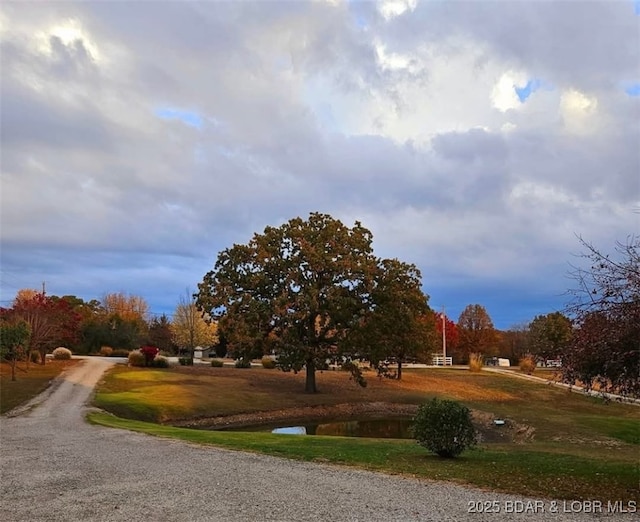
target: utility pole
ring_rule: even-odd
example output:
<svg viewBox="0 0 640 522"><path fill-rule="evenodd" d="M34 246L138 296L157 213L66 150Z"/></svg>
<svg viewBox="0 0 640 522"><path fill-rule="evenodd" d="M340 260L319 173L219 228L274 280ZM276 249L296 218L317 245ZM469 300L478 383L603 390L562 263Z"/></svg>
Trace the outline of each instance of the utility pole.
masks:
<svg viewBox="0 0 640 522"><path fill-rule="evenodd" d="M46 294L45 287L45 283L47 282L43 281L42 284L42 296L44 297Z"/></svg>
<svg viewBox="0 0 640 522"><path fill-rule="evenodd" d="M446 366L446 321L445 308L443 305L442 310L442 315L441 313L442 321L442 336L443 356L443 367Z"/></svg>

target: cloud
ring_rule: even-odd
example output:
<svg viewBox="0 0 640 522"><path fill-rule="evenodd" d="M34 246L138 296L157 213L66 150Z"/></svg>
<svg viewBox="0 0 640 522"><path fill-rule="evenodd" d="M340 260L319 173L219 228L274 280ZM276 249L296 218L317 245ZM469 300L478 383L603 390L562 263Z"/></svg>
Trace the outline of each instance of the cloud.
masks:
<svg viewBox="0 0 640 522"><path fill-rule="evenodd" d="M561 307L566 268L580 233L604 249L637 230L640 201L637 112L638 19L624 2L530 2L464 3L396 1L386 2L133 3L9 4L0 7L2 223L1 231L2 299L6 302L18 288L38 286L45 279L52 293L81 295L89 299L117 290L145 295L155 311L170 311L186 286L195 287L222 248L248 240L253 233L313 210L327 212L351 225L357 219L373 231L376 253L417 263L433 303L458 312L471 302L489 302L500 327Z"/></svg>

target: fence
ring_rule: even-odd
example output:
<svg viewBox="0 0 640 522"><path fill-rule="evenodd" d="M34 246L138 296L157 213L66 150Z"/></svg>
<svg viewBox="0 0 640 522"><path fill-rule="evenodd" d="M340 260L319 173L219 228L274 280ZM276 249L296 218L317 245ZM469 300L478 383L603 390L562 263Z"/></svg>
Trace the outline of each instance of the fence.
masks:
<svg viewBox="0 0 640 522"><path fill-rule="evenodd" d="M452 364L452 357L434 356L432 362L433 365L438 366L451 366Z"/></svg>

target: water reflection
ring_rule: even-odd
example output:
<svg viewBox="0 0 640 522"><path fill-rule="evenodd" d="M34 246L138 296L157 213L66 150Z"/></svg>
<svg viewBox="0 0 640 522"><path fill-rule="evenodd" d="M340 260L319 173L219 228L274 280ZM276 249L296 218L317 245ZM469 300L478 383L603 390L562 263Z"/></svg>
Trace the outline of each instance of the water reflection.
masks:
<svg viewBox="0 0 640 522"><path fill-rule="evenodd" d="M396 418L392 419L375 419L357 420L317 424L312 424L301 426L294 426L269 428L272 433L287 434L337 436L408 439L412 438L411 432L412 420L404 418Z"/></svg>

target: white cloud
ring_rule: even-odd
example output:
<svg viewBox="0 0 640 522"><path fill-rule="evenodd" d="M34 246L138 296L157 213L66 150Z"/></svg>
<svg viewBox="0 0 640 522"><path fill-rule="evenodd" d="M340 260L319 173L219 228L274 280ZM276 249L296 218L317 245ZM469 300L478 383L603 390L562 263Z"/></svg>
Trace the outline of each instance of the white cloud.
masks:
<svg viewBox="0 0 640 522"><path fill-rule="evenodd" d="M589 96L575 89L571 89L563 92L560 101L560 113L563 119L567 131L578 134L584 134L596 132L598 101L595 96Z"/></svg>
<svg viewBox="0 0 640 522"><path fill-rule="evenodd" d="M223 247L248 240L254 232L313 210L326 211L351 223L357 219L374 231L376 252L414 262L424 270L426 289L438 288L437 302L459 306L489 298L502 306L504 327L510 313L504 295L511 293L533 303L543 281L555 297L567 287L562 268L576 247L574 233L583 233L605 248L639 227L632 210L639 200L636 101L614 86L629 79L638 62L638 41L616 2L590 2L577 8L538 2L457 2L408 2L365 3L331 2L133 3L3 4L0 10L2 53L1 173L2 179L2 280L24 287L51 280L51 291L97 297L106 291L148 292L152 307L174 304L186 285L195 285ZM521 104L516 92L534 78L544 78L554 90L540 89ZM477 297L469 292L472 287L486 292Z"/></svg>
<svg viewBox="0 0 640 522"><path fill-rule="evenodd" d="M409 12L414 11L417 5L417 0L379 0L377 6L379 11L383 17L387 20L397 17L409 11Z"/></svg>
<svg viewBox="0 0 640 522"><path fill-rule="evenodd" d="M508 71L499 78L492 90L491 95L491 101L494 107L503 112L520 107L522 103L518 97L515 88L525 86L527 82L527 75L523 73Z"/></svg>

